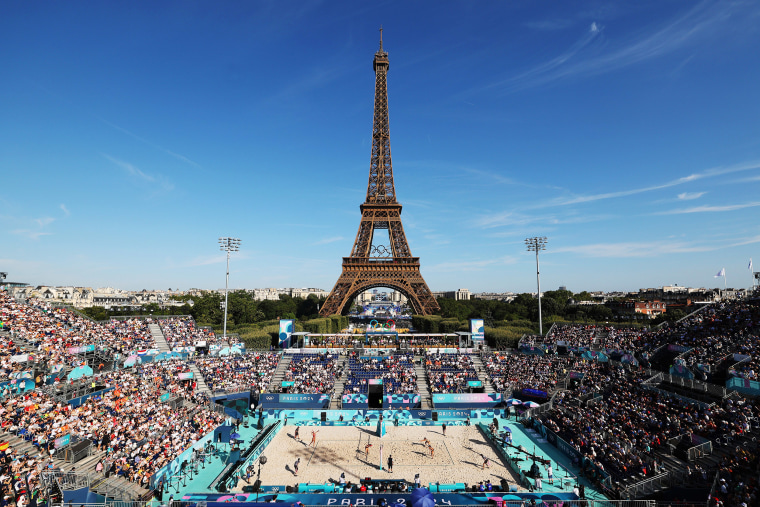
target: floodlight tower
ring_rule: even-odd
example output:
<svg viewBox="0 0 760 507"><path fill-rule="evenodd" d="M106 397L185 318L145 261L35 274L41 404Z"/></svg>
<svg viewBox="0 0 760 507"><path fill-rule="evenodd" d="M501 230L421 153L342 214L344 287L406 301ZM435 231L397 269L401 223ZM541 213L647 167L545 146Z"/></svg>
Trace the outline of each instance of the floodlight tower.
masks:
<svg viewBox="0 0 760 507"><path fill-rule="evenodd" d="M227 259L225 291L224 313L223 332L223 341L227 342L226 336L228 304L228 293L229 269L230 253L239 251L241 240L237 238L223 237L219 238L220 250L227 252Z"/></svg>
<svg viewBox="0 0 760 507"><path fill-rule="evenodd" d="M542 324L541 299L539 264L539 251L546 249L547 239L546 237L533 237L524 239L528 251L535 252L536 256L537 274L538 305L539 321L539 332L543 337Z"/></svg>

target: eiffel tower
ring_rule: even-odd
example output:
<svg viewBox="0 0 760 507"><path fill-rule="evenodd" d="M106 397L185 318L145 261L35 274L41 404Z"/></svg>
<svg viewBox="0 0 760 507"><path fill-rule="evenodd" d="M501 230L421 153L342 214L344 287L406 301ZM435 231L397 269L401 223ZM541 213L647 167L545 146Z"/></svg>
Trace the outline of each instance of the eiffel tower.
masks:
<svg viewBox="0 0 760 507"><path fill-rule="evenodd" d="M360 205L362 217L351 255L343 258L342 273L320 311L323 316L347 312L354 298L360 293L368 289L379 287L393 288L406 296L416 314L429 315L439 311L439 306L421 275L419 257L412 257L400 216L403 207L396 199L391 159L387 89L388 54L383 48L381 27L379 49L374 56L373 65L376 76L372 149L366 201ZM387 229L390 245L373 245L375 230Z"/></svg>

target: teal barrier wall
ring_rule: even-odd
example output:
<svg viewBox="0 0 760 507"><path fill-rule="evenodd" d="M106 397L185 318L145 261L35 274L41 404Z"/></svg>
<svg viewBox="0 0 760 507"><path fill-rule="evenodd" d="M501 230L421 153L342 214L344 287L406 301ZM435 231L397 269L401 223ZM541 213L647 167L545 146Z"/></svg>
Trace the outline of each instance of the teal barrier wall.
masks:
<svg viewBox="0 0 760 507"><path fill-rule="evenodd" d="M733 378L729 379L726 383L726 388L736 390L745 394L756 396L760 396L760 382L750 380L741 378Z"/></svg>

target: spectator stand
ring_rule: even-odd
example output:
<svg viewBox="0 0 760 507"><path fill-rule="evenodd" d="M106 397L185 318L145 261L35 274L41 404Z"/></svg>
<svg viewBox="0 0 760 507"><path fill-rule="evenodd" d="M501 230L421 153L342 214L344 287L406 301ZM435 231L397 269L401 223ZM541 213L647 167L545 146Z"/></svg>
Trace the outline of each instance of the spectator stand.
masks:
<svg viewBox="0 0 760 507"><path fill-rule="evenodd" d="M420 397L417 386L417 381L412 352L387 356L358 356L352 355L349 359L347 377L343 387L342 406L348 409L361 408L401 408L414 409L420 407Z"/></svg>

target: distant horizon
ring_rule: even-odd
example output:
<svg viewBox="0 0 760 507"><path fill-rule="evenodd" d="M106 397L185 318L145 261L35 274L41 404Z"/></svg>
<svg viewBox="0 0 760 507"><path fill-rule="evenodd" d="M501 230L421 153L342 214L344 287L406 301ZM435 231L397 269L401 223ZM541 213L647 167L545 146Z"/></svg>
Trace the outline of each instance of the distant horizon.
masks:
<svg viewBox="0 0 760 507"><path fill-rule="evenodd" d="M41 2L6 2L0 22L3 63L0 162L4 191L0 199L1 270L18 280L61 286L82 279L91 287L214 286L223 281L226 258L217 245L218 236L237 236L243 243L230 262L230 284L251 287L290 287L305 279L329 292L341 273L341 259L350 254L366 195L371 148L375 77L371 63L383 25L383 47L389 53L388 100L394 181L411 255L421 259L421 272L430 289L535 293L536 258L522 244L526 237L547 236L548 246L541 256L541 287L588 287L607 292L677 284L694 287L724 286L714 275L725 267L728 285L751 287L750 257L760 258L757 219L760 202L760 144L757 137L760 28L760 3L737 0L602 1L557 4L448 2L445 9L432 0L367 4L338 0L330 3L96 2Z"/></svg>
<svg viewBox="0 0 760 507"><path fill-rule="evenodd" d="M138 289L131 289L113 285L105 285L97 286L89 284L67 284L57 285L41 283L34 284L23 282L17 282L13 280L6 280L10 283L26 283L26 286L35 287L39 286L54 287L87 287L95 289L109 288L133 292L138 292L143 290L152 291L159 291L186 292L191 290L212 291L224 291L225 287L215 288L192 287L188 288L169 288L165 289L142 287ZM570 292L577 294L585 291L591 293L602 292L606 293L619 292L626 292L630 293L637 292L641 289L657 289L667 286L675 286L693 289L716 290L744 290L752 287L724 287L687 286L679 284L662 284L655 286L641 287L634 289L614 289L610 290L584 289L574 290L570 288L565 288ZM293 285L276 287L272 286L262 287L229 287L229 292L241 290L248 291L258 289L318 289L329 293L332 287L328 288L305 285ZM523 291L507 290L498 291L480 290L473 290L466 287L459 287L446 289L431 289L432 292L449 292L467 288L471 294L494 293L535 294L537 289ZM561 290L558 288L545 288L542 284L541 293ZM387 289L392 291L396 289L377 287L378 290Z"/></svg>

